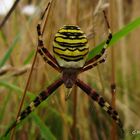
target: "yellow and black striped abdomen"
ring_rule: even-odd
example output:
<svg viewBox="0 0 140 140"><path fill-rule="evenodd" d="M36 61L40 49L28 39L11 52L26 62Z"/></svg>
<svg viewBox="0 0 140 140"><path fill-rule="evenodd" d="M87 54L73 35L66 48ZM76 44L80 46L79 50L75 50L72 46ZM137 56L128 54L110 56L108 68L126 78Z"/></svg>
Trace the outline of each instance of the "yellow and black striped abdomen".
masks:
<svg viewBox="0 0 140 140"><path fill-rule="evenodd" d="M53 49L54 55L58 63L61 67L68 68L78 68L83 67L84 63L85 65L85 60L88 53L89 49L87 42L87 38L83 31L77 26L71 25L65 25L61 28L60 28L58 32L56 33L53 44Z"/></svg>

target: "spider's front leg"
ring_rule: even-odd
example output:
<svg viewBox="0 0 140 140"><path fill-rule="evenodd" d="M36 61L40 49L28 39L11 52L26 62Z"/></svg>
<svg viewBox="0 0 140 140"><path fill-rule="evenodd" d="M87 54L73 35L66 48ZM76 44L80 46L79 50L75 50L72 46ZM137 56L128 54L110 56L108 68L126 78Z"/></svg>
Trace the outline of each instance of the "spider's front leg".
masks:
<svg viewBox="0 0 140 140"><path fill-rule="evenodd" d="M104 58L94 63L84 67L79 71L82 72L83 72L93 68L100 64L105 62L107 60Z"/></svg>
<svg viewBox="0 0 140 140"><path fill-rule="evenodd" d="M63 84L63 80L60 78L57 80L52 84L45 90L41 92L40 93L30 104L31 105L27 106L25 110L23 110L17 119L18 120L15 120L12 124L6 131L3 136L5 136L3 137L7 136L10 131L15 127L25 118L35 109L38 105L49 97L57 88Z"/></svg>
<svg viewBox="0 0 140 140"><path fill-rule="evenodd" d="M108 30L108 37L101 51L101 52L91 59L85 63L85 67L86 66L92 63L93 63L103 56L103 54L104 54L106 49L110 42L112 38L112 34L111 30L107 17L105 13L105 11L103 11L104 16Z"/></svg>
<svg viewBox="0 0 140 140"><path fill-rule="evenodd" d="M46 8L41 17L39 22L37 26L38 41L38 50L39 54L43 57L44 61L48 63L50 65L55 69L60 72L61 71L56 60L50 53L46 47L44 47L43 35L45 27L45 25L47 24L43 24L44 19L46 12L47 12L50 5L50 3L49 3ZM43 26L42 28L42 23L43 25ZM47 21L47 18L46 19Z"/></svg>
<svg viewBox="0 0 140 140"><path fill-rule="evenodd" d="M113 109L108 102L104 100L102 96L100 96L97 92L82 81L78 79L77 78L76 85L79 87L89 96L95 101L98 102L99 105L112 117L119 126L121 128L122 132L124 132L123 130L123 126L119 116L116 110Z"/></svg>

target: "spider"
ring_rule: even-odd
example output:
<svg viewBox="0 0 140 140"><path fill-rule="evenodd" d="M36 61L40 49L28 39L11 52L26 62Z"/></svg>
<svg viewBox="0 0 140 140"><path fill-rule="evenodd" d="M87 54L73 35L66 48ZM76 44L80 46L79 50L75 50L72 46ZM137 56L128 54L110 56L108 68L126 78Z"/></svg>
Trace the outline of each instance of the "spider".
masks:
<svg viewBox="0 0 140 140"><path fill-rule="evenodd" d="M40 93L30 104L26 109L21 112L17 119L13 123L9 129L5 132L4 136L5 136L16 126L34 110L39 104L45 100L59 87L63 84L64 84L67 89L71 89L74 85L76 85L84 91L90 98L98 103L115 121L118 125L123 131L123 126L119 116L116 110L114 110L108 102L95 90L78 78L78 75L90 69L95 67L99 64L105 62L105 58L100 59L103 55L112 38L112 33L110 29L110 26L108 21L104 9L103 12L104 18L106 22L108 30L108 38L105 43L100 53L98 54L90 60L87 61L87 56L89 52L88 40L84 32L78 26L74 25L65 25L61 28L58 31L55 35L53 43L53 50L54 56L48 51L46 47L44 47L43 36L42 26L46 12L47 12L48 6L47 7L43 13L37 26L38 42L38 52L42 57L45 61L47 63L57 71L62 74L60 78L59 78L44 90L40 92Z"/></svg>

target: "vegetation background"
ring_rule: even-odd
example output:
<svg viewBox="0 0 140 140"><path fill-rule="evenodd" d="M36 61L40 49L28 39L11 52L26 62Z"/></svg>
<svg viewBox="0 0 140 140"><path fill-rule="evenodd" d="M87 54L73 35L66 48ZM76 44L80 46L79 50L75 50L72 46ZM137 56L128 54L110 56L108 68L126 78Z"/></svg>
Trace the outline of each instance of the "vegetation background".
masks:
<svg viewBox="0 0 140 140"><path fill-rule="evenodd" d="M105 111L104 111L78 88L74 88L72 93L67 101L65 101L65 87L61 86L48 100L44 102L16 128L15 137L16 140L93 140L114 140L120 139L119 135L114 126L112 120ZM29 73L37 45L37 37L36 26L40 18L40 14L47 5L48 0L43 0L39 1L35 0L24 0L19 2L19 3L5 25L1 28L0 35L0 136L16 117L16 116ZM102 94L101 95L116 107L124 124L125 134L125 140L136 140L140 139L140 123L139 119L140 115L139 109L140 101L140 72L140 62L139 64L140 57L139 53L140 51L139 40L140 28L130 33L112 47L107 49L107 59L106 63L86 72L79 77ZM111 25L111 29L114 33L120 30L121 28L140 16L140 1L136 0L124 0L104 1L103 3L99 0L55 0L51 9L50 15L48 19L44 37L46 47L52 52L52 45L53 37L59 28L65 24L76 24L80 26L84 32L88 35L90 48L91 49L107 38L107 30L103 15L100 11L100 8L105 8L108 14L108 18ZM55 70L46 64L39 55L38 55L26 97L23 108L25 108L40 91L53 82L59 75ZM110 85L115 82L116 84L116 92L111 95ZM34 6L30 13L24 9L27 6ZM5 15L4 15L0 17L1 22ZM95 15L96 10L99 12ZM10 139L9 135L6 139Z"/></svg>

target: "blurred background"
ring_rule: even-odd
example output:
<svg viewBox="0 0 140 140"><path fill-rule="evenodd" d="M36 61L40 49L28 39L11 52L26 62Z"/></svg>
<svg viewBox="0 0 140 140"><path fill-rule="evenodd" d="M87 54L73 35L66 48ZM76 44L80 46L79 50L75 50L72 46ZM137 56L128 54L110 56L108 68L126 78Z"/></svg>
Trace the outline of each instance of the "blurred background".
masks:
<svg viewBox="0 0 140 140"><path fill-rule="evenodd" d="M16 140L94 140L120 140L118 129L120 128L115 127L113 121L107 113L100 108L98 104L94 102L82 91L78 88L74 87L69 99L65 101L66 90L64 86L61 86L48 100L44 102L16 128L15 137ZM48 0L43 0L39 1L35 0L20 0L7 22L1 27L0 34L0 135L4 132L9 125L15 120L19 107L23 91L25 87L37 45L37 35L36 26L39 20L40 15L47 6ZM124 125L125 135L125 140L136 140L140 139L140 123L139 119L140 115L139 109L140 101L140 89L139 85L140 81L140 64L139 62L140 58L139 51L140 53L139 40L140 28L137 28L119 41L112 47L108 48L106 53L107 59L106 63L86 72L78 77L82 80L96 90L117 110ZM88 36L90 49L92 49L106 39L108 34L106 24L103 15L102 10L105 9L110 23L112 32L115 33L132 21L140 16L140 1L136 0L82 0L54 0L50 12L45 30L44 39L45 45L52 54L52 43L54 35L63 24L75 24L80 26L81 28ZM60 74L44 62L42 58L38 55L37 58L23 107L24 108L31 102L38 93L53 82ZM0 24L15 1L13 0L0 0ZM110 85L116 83L116 92L111 92Z"/></svg>

